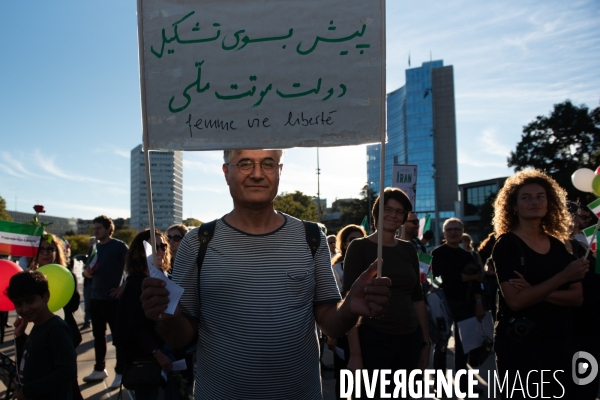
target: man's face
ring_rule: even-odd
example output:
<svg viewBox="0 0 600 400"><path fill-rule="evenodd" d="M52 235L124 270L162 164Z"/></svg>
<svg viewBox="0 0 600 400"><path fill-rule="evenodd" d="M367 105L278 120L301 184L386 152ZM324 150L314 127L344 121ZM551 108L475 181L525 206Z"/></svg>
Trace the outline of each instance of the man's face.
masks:
<svg viewBox="0 0 600 400"><path fill-rule="evenodd" d="M331 254L336 253L336 238L334 237L328 237L327 240L328 246L330 250Z"/></svg>
<svg viewBox="0 0 600 400"><path fill-rule="evenodd" d="M413 239L418 237L419 229L419 220L416 214L411 212L408 217L404 225L405 226L404 230L405 236L408 239Z"/></svg>
<svg viewBox="0 0 600 400"><path fill-rule="evenodd" d="M271 205L278 191L278 187L282 166L278 165L280 160L278 152L274 150L243 150L235 153L228 164L224 164L222 168L233 200L235 205L252 208L262 208ZM248 171L240 171L239 166L246 163L254 163L254 167ZM264 172L263 167L271 166L276 163L274 170L270 172Z"/></svg>
<svg viewBox="0 0 600 400"><path fill-rule="evenodd" d="M98 241L102 241L108 238L110 235L109 229L104 228L103 224L101 223L94 223L94 235Z"/></svg>
<svg viewBox="0 0 600 400"><path fill-rule="evenodd" d="M578 211L577 215L575 217L575 223L578 227L581 231L591 225L591 213L589 210L581 209L581 207Z"/></svg>
<svg viewBox="0 0 600 400"><path fill-rule="evenodd" d="M444 233L443 231L444 237L448 245L452 247L458 247L462 240L463 231L463 227L459 222L455 221L451 221L444 226Z"/></svg>
<svg viewBox="0 0 600 400"><path fill-rule="evenodd" d="M31 322L35 324L41 320L45 314L47 309L47 303L49 299L49 291L43 297L39 295L35 295L25 298L20 298L14 301L15 309L18 315L22 317L26 322Z"/></svg>

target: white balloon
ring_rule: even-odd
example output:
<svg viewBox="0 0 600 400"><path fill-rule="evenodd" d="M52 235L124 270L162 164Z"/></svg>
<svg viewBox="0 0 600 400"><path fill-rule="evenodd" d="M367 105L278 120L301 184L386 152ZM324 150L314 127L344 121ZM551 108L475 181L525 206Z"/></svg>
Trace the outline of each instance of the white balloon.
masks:
<svg viewBox="0 0 600 400"><path fill-rule="evenodd" d="M585 168L581 168L574 172L571 177L572 182L576 189L580 190L580 191L593 193L592 185L592 181L596 175L591 169Z"/></svg>

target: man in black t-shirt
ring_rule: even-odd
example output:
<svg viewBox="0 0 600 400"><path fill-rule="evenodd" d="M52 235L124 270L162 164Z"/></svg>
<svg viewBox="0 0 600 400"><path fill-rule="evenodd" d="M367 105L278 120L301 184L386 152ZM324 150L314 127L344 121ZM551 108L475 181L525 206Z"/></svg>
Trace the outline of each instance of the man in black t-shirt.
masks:
<svg viewBox="0 0 600 400"><path fill-rule="evenodd" d="M461 242L464 229L461 221L456 218L450 218L443 224L443 232L446 242L432 251L433 258L431 265L434 276L443 278L441 286L445 294L454 319L455 351L455 371L466 368L468 354L464 354L462 343L458 334L457 322L476 316L481 320L485 314L482 302L480 283L484 275L470 253L459 246ZM446 370L446 351L447 343L436 343L434 354L434 369ZM467 387L466 378L463 378L460 383L461 390Z"/></svg>
<svg viewBox="0 0 600 400"><path fill-rule="evenodd" d="M128 247L124 242L111 237L114 230L114 222L106 216L100 216L93 220L95 237L98 241L96 245L97 252L96 257L88 257L89 261L84 271L84 276L92 279L90 311L94 341L95 359L94 372L82 379L86 382L103 381L108 375L105 369L106 343L106 325L108 325L113 333L118 303L118 289L121 283ZM122 375L122 362L119 349L116 348L116 357L115 378L110 387L112 389L120 387Z"/></svg>

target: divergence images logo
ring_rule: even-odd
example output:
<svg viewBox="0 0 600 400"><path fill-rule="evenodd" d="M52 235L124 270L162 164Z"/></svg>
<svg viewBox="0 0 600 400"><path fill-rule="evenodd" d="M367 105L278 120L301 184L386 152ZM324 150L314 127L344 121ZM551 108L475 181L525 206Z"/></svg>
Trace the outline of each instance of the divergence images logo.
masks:
<svg viewBox="0 0 600 400"><path fill-rule="evenodd" d="M572 377L575 384L580 385L586 385L592 382L596 377L598 373L598 363L594 357L591 354L584 351L580 351L575 353L572 359ZM589 376L582 378L578 377L586 374Z"/></svg>

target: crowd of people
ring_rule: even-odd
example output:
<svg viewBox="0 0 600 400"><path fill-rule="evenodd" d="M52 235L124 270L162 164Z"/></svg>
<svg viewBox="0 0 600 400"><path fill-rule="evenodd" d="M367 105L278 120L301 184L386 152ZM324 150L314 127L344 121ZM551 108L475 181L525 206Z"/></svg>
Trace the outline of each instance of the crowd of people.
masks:
<svg viewBox="0 0 600 400"><path fill-rule="evenodd" d="M153 384L134 388L136 399L189 399L243 398L256 399L322 399L319 331L334 354L335 377L339 379L341 370L424 370L432 362L434 370L447 370L448 337L435 335L427 296L443 296L454 330L454 370L466 369L473 353L465 352L457 324L470 318L480 321L490 312L495 321L494 348L498 373L512 382L519 373L523 379L532 370L564 370L544 391L561 398L596 399L598 378L588 385L576 385L571 378L573 353L584 351L600 360L600 346L597 339L600 326L600 275L594 273L595 253L586 252L588 244L581 232L595 217L586 207L567 202L565 191L550 177L537 170L521 171L508 179L496 198L492 233L476 249L460 218L449 218L442 224L443 242L432 250L419 239L419 218L407 195L400 189L387 187L372 208L375 225L381 220L382 231L369 234L359 225L349 225L329 237L319 226L277 211L273 205L283 168L281 150L224 151L223 173L233 201L233 210L220 219L191 230L180 224L155 233L156 268L185 290L173 313L166 312L170 301L165 281L151 276L144 242L152 243L150 230L141 231L128 245L112 237L114 225L106 215L94 219L94 233L84 271L84 322L80 330L93 329L95 361L94 372L82 378L84 382L106 380L106 326L110 326L117 359L111 388L126 382L133 364L149 359L165 373ZM47 308L49 294L47 280L36 268L51 263L69 266L60 239L48 233L27 270L12 277L7 292L19 315L15 328L20 369L17 399L80 399L74 349L82 340L73 316L80 303L77 289L65 309L65 322ZM523 391L511 394L511 398L534 398L536 381L530 380ZM431 253L430 271L423 270L418 253ZM382 277L376 277L378 245L382 245ZM35 326L29 335L24 334L28 322ZM185 368L172 369L183 359ZM465 377L457 385L466 390Z"/></svg>

